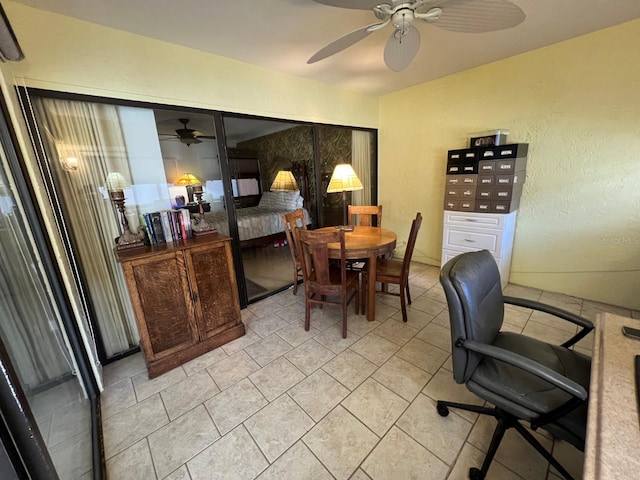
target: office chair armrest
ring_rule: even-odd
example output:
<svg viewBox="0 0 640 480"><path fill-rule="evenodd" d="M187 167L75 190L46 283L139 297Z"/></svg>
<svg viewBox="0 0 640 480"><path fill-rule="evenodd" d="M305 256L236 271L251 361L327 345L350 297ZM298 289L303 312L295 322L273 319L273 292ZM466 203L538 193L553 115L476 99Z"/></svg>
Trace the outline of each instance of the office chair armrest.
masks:
<svg viewBox="0 0 640 480"><path fill-rule="evenodd" d="M594 327L592 322L582 317L562 309L550 305L527 299L514 297L504 296L504 302L510 304L540 311L550 314L562 319L570 322L583 328L578 333L561 345L566 348L568 348L576 343L587 335Z"/></svg>
<svg viewBox="0 0 640 480"><path fill-rule="evenodd" d="M588 330L587 333L593 329L593 323L590 321L580 316L559 308L546 304L528 299L506 296L504 296L504 302L510 304L523 307L541 311L550 314L568 321Z"/></svg>
<svg viewBox="0 0 640 480"><path fill-rule="evenodd" d="M558 388L579 399L584 401L588 398L588 394L584 387L576 382L541 364L514 352L491 345L470 340L464 340L460 339L456 344L460 343L462 347L485 356L490 357L521 369L538 377L550 383Z"/></svg>

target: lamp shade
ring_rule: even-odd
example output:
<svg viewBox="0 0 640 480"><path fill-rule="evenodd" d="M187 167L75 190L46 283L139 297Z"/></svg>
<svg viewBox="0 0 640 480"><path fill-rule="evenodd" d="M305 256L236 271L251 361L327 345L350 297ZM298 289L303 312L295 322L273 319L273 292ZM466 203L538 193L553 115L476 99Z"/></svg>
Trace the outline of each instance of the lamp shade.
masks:
<svg viewBox="0 0 640 480"><path fill-rule="evenodd" d="M291 171L282 170L278 172L276 177L270 188L271 191L293 191L298 190L298 186L294 176Z"/></svg>
<svg viewBox="0 0 640 480"><path fill-rule="evenodd" d="M363 186L357 175L350 164L337 164L335 167L327 189L327 193L336 193L346 191L363 190Z"/></svg>
<svg viewBox="0 0 640 480"><path fill-rule="evenodd" d="M184 186L189 185L197 184L201 183L199 179L192 174L190 173L183 173L175 182L175 184Z"/></svg>
<svg viewBox="0 0 640 480"><path fill-rule="evenodd" d="M107 177L105 182L108 191L110 192L114 191L123 190L129 187L129 182L125 179L123 175L118 172L110 172Z"/></svg>

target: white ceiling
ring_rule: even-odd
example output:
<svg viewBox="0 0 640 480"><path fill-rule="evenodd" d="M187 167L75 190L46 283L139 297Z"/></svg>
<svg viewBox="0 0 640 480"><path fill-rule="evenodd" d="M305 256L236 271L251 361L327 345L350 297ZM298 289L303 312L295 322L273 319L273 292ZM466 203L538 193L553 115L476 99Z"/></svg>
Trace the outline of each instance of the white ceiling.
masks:
<svg viewBox="0 0 640 480"><path fill-rule="evenodd" d="M391 31L389 27L369 35L366 39L335 55L312 65L305 63L315 52L334 40L352 31L377 22L372 12L333 7L306 0L19 0L13 0L19 3L212 53L268 68L366 93L383 94L565 40L640 17L640 0L512 0L527 14L524 22L513 28L492 33L470 34L450 32L422 22L418 26L422 39L421 49L412 64L404 72L396 73L386 68L383 61L384 46ZM431 0L434 6L441 5L446 8L446 0Z"/></svg>

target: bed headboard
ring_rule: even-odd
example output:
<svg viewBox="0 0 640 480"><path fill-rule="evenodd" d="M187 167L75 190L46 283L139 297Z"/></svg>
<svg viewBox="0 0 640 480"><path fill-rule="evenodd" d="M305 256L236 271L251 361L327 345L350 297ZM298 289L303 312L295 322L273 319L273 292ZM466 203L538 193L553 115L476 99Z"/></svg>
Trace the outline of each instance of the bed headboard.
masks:
<svg viewBox="0 0 640 480"><path fill-rule="evenodd" d="M308 208L311 197L310 196L310 192L307 163L302 161L297 162L292 160L290 170L291 170L297 182L299 187L300 193L304 200L304 207Z"/></svg>
<svg viewBox="0 0 640 480"><path fill-rule="evenodd" d="M243 208L258 205L263 188L258 155L254 152L245 150L229 149L228 152L230 172L234 194L234 203L237 208Z"/></svg>

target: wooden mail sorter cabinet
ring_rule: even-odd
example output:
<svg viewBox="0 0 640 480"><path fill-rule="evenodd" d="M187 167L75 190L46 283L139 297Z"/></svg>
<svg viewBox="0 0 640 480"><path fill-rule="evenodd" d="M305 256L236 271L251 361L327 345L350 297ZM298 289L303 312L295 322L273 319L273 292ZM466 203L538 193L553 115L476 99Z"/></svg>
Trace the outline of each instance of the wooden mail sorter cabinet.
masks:
<svg viewBox="0 0 640 480"><path fill-rule="evenodd" d="M517 212L526 175L528 144L511 144L499 146L477 147L448 151L444 207L442 265L452 258L464 252L486 249L492 254L499 269L503 289L508 283Z"/></svg>
<svg viewBox="0 0 640 480"><path fill-rule="evenodd" d="M512 144L500 146L479 147L448 151L445 196L444 206L446 210L486 213L495 213L504 214L512 212L518 208L526 173L528 144Z"/></svg>
<svg viewBox="0 0 640 480"><path fill-rule="evenodd" d="M147 364L149 377L153 378L229 341L244 335L245 329L242 323L229 237L218 235L210 235L189 240L115 252L118 259L122 264L139 331L141 345Z"/></svg>

